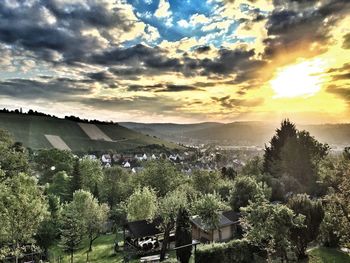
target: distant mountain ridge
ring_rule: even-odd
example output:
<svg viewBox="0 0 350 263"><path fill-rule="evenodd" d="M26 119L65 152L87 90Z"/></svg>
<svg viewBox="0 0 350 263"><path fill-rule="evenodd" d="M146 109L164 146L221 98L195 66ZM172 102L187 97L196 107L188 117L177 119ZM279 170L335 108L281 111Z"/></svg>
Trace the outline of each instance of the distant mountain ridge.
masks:
<svg viewBox="0 0 350 263"><path fill-rule="evenodd" d="M248 122L241 121L224 124L213 122L191 124L151 123L135 123L129 122L119 123L121 125L140 132L176 142L185 143L214 143L226 145L263 146L268 143L278 127L278 125L266 122L246 121ZM342 147L350 145L350 124L319 124L311 125L297 125L298 130L305 130L321 142L336 146Z"/></svg>

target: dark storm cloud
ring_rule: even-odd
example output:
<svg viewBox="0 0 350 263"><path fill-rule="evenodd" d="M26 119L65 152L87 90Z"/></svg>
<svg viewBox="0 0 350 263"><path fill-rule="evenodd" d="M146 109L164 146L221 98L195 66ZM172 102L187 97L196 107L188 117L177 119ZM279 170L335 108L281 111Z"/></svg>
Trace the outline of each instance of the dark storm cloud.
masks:
<svg viewBox="0 0 350 263"><path fill-rule="evenodd" d="M195 49L195 52L199 53L202 54L200 53L205 53L211 50L210 46L201 46L203 47L199 47Z"/></svg>
<svg viewBox="0 0 350 263"><path fill-rule="evenodd" d="M108 10L100 1L90 1L83 4L78 3L70 4L69 3L61 4L54 0L41 0L30 3L23 1L14 1L10 7L5 1L0 1L0 41L18 48L22 48L32 51L41 59L49 61L53 59L52 51L55 51L62 55L65 61L72 61L79 60L86 53L100 48L99 40L95 37L83 35L81 29L99 28L106 38L108 38L107 28L117 27L127 32L134 25L125 18L116 10ZM53 16L56 22L52 24L45 22L48 16Z"/></svg>
<svg viewBox="0 0 350 263"><path fill-rule="evenodd" d="M350 73L346 73L342 74L338 74L333 76L332 78L337 81L338 80L347 80L349 79L350 81Z"/></svg>
<svg viewBox="0 0 350 263"><path fill-rule="evenodd" d="M219 50L218 58L212 59L197 59L186 56L181 60L176 58L169 58L166 50L161 49L158 47L149 47L139 44L128 48L116 48L112 50L106 51L99 54L95 54L88 58L89 63L98 64L112 67L115 66L133 66L136 70L131 69L125 70L115 69L111 70L115 75L122 76L123 74L128 75L137 75L141 74L146 75L152 75L159 74L159 72L176 72L181 73L186 76L200 75L204 76L217 75L225 75L247 71L254 71L265 63L264 61L254 60L253 58L255 54L254 50L248 50L238 49L234 50L224 49Z"/></svg>
<svg viewBox="0 0 350 263"><path fill-rule="evenodd" d="M346 49L350 49L350 33L346 34L344 37L343 48Z"/></svg>
<svg viewBox="0 0 350 263"><path fill-rule="evenodd" d="M54 78L46 77L44 78L49 81L44 81L25 79L14 79L4 80L0 81L0 96L5 96L30 100L35 99L47 99L55 101L64 101L72 97L70 96L89 94L92 90L89 88L84 86L85 81L79 81L71 79L65 78Z"/></svg>
<svg viewBox="0 0 350 263"><path fill-rule="evenodd" d="M162 84L157 84L153 85L132 85L128 86L127 90L130 91L135 91L133 92L140 91L151 91L155 90L159 88L163 88L165 86Z"/></svg>
<svg viewBox="0 0 350 263"><path fill-rule="evenodd" d="M186 85L181 85L167 84L165 88L157 90L156 92L174 92L191 91L199 91L202 90L194 86Z"/></svg>
<svg viewBox="0 0 350 263"><path fill-rule="evenodd" d="M345 80L350 79L350 63L345 63L342 67L336 68L332 68L327 71L327 73L330 73L333 81L341 80Z"/></svg>
<svg viewBox="0 0 350 263"><path fill-rule="evenodd" d="M350 104L350 86L343 86L331 85L327 87L327 91L330 93L332 93L340 97L346 101L346 102Z"/></svg>
<svg viewBox="0 0 350 263"><path fill-rule="evenodd" d="M304 0L274 0L274 9L268 19L266 26L269 37L264 42L266 46L265 52L265 56L269 58L276 56L281 52L288 52L300 49L304 50L304 55L312 56L326 51L326 45L330 39L330 32L335 23L344 17L350 9L350 1L346 0L321 1L312 0L308 1ZM319 44L318 48L315 49L315 44Z"/></svg>
<svg viewBox="0 0 350 263"><path fill-rule="evenodd" d="M111 73L109 73L105 71L100 71L102 72L95 72L87 73L86 76L91 79L95 81L101 81L101 82L110 80L111 79L112 79Z"/></svg>
<svg viewBox="0 0 350 263"><path fill-rule="evenodd" d="M99 54L95 54L88 59L88 62L103 65L110 65L108 66L117 65L131 65L139 67L143 66L150 69L157 69L163 71L180 71L181 66L179 59L168 58L165 51L157 47L148 47L142 44L138 44L129 48L117 48L103 52ZM115 70L114 74L123 73L122 71ZM125 73L133 73L131 70Z"/></svg>
<svg viewBox="0 0 350 263"><path fill-rule="evenodd" d="M258 99L250 100L230 98L232 97L229 94L228 96L220 97L212 97L212 101L216 103L219 103L223 108L230 109L240 107L252 107L257 106L263 103L263 99Z"/></svg>

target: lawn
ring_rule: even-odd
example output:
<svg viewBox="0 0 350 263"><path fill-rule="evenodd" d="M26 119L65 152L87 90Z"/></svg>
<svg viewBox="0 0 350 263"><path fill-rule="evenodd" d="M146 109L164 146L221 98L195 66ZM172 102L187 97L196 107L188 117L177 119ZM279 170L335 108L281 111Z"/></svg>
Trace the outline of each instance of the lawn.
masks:
<svg viewBox="0 0 350 263"><path fill-rule="evenodd" d="M124 252L114 253L113 248L116 235L112 234L110 235L104 235L95 240L93 247L93 251L91 252L89 257L91 262L112 263L123 263ZM318 247L320 248L315 248L309 251L309 259L308 259L299 263L350 263L350 256L338 250L324 247ZM70 261L70 256L64 253L58 245L56 245L50 249L49 253L50 257L50 262L59 262L58 260L61 256L61 262L65 263ZM86 262L87 240L85 240L82 244L80 249L74 253L74 263L82 263ZM128 262L134 263L139 262L139 259L135 258ZM175 257L175 251L169 251L170 257ZM118 241L121 241L122 237L121 232L118 235ZM189 263L194 263L193 255Z"/></svg>
<svg viewBox="0 0 350 263"><path fill-rule="evenodd" d="M345 253L340 251L336 249L321 247L313 249L309 252L309 259L305 262L310 263L350 263L350 256Z"/></svg>

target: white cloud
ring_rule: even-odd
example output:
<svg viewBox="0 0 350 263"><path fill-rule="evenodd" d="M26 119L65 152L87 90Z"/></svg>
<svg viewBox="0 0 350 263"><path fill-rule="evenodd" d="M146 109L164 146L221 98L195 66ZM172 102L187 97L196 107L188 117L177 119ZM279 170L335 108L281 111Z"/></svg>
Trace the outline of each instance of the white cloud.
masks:
<svg viewBox="0 0 350 263"><path fill-rule="evenodd" d="M170 9L170 5L168 1L166 0L160 0L158 8L155 12L154 15L159 18L167 18L171 16L172 14L172 13Z"/></svg>
<svg viewBox="0 0 350 263"><path fill-rule="evenodd" d="M187 28L191 25L186 21L187 20L182 19L178 21L177 24L182 27Z"/></svg>

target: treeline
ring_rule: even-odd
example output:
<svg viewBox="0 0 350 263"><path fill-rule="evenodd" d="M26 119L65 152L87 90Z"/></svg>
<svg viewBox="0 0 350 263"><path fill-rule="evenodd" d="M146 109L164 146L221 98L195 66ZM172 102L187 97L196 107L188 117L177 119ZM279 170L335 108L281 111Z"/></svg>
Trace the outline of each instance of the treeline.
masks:
<svg viewBox="0 0 350 263"><path fill-rule="evenodd" d="M57 117L58 116L48 114L34 110L30 109L29 108L28 112L24 112L23 113L22 108L13 110L8 110L10 109L2 108L4 109L0 109L0 113L15 114L19 115L38 116L48 117L57 119L61 119ZM111 121L102 121L94 119L92 120L87 119L83 119L79 117L71 115L69 116L65 116L64 119L69 120L76 122L86 123L95 124L110 124L119 125L118 123Z"/></svg>

